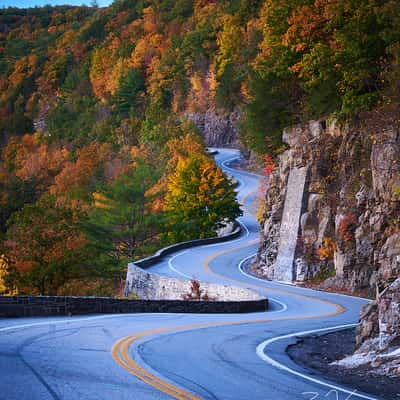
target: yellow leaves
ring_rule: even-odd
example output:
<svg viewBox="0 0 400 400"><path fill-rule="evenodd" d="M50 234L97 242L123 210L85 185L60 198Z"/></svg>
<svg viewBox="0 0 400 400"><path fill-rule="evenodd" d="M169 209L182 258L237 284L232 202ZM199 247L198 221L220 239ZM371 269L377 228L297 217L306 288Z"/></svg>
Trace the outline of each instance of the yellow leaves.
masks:
<svg viewBox="0 0 400 400"><path fill-rule="evenodd" d="M112 55L111 50L107 48L96 48L93 53L91 67L89 75L92 85L93 91L97 97L104 100L106 95L107 79L104 77L108 77L111 72L113 64Z"/></svg>
<svg viewBox="0 0 400 400"><path fill-rule="evenodd" d="M190 237L206 237L214 234L224 220L232 220L236 217L241 214L239 207L235 199L234 187L224 175L212 159L205 156L197 156L195 155L186 159L180 159L177 164L175 172L170 179L166 200L166 211L169 212L171 224L186 225L182 232L175 232L174 234L178 240L186 239Z"/></svg>
<svg viewBox="0 0 400 400"><path fill-rule="evenodd" d="M318 249L317 250L317 254L318 256L321 261L333 259L335 250L336 250L336 245L333 239L329 237L325 237L327 238L324 238L323 245Z"/></svg>
<svg viewBox="0 0 400 400"><path fill-rule="evenodd" d="M211 96L214 98L218 88L218 82L216 74L212 69L209 73L208 81L209 83L209 88Z"/></svg>
<svg viewBox="0 0 400 400"><path fill-rule="evenodd" d="M125 74L123 73L127 71L127 66L125 61L122 59L118 59L118 61L117 61L112 69L111 73L108 80L107 79L106 88L107 92L113 95L114 95L117 89L118 89L120 78Z"/></svg>
<svg viewBox="0 0 400 400"><path fill-rule="evenodd" d="M224 188L219 186L224 180L224 176L219 168L217 168L213 162L204 156L195 156L188 158L179 160L175 172L170 180L168 187L169 192L167 196L167 203L176 201L189 200L188 206L196 207L209 201L211 192L215 196L220 197L224 192Z"/></svg>
<svg viewBox="0 0 400 400"><path fill-rule="evenodd" d="M104 209L108 209L112 207L111 206L109 202L109 199L103 194L99 192L93 192L92 195L94 202L94 206L98 208Z"/></svg>
<svg viewBox="0 0 400 400"><path fill-rule="evenodd" d="M129 66L127 62L121 58L115 59L114 55L115 51L118 46L118 39L114 38L111 42L109 47L98 48L93 52L92 61L90 72L90 78L95 95L100 99L105 100L108 93L109 94L114 95L118 87L120 78L128 68Z"/></svg>
<svg viewBox="0 0 400 400"><path fill-rule="evenodd" d="M7 292L6 279L7 278L9 265L8 260L4 254L1 254L0 257L0 294Z"/></svg>
<svg viewBox="0 0 400 400"><path fill-rule="evenodd" d="M168 141L167 144L168 151L170 158L168 162L168 169L173 170L176 166L179 160L188 158L195 155L199 155L204 154L204 147L200 140L198 136L193 133L189 133L179 138L173 138Z"/></svg>
<svg viewBox="0 0 400 400"><path fill-rule="evenodd" d="M199 72L194 72L190 78L191 86L191 90L186 100L186 109L190 112L205 112L209 106L210 88L210 75L208 74L205 75Z"/></svg>
<svg viewBox="0 0 400 400"><path fill-rule="evenodd" d="M216 59L218 66L217 75L220 76L224 73L225 67L228 63L234 61L238 62L244 37L243 33L240 27L238 18L231 15L224 15L222 19L223 21L223 29L219 34L217 38L217 43L219 47Z"/></svg>
<svg viewBox="0 0 400 400"><path fill-rule="evenodd" d="M38 64L38 58L36 54L31 54L31 55L23 57L16 61L15 64L13 73L8 78L11 85L15 87L20 84L23 80L32 76L33 75Z"/></svg>
<svg viewBox="0 0 400 400"><path fill-rule="evenodd" d="M195 72L190 78L191 86L192 84L192 89L197 92L198 92L203 89L202 79L199 73L197 72Z"/></svg>

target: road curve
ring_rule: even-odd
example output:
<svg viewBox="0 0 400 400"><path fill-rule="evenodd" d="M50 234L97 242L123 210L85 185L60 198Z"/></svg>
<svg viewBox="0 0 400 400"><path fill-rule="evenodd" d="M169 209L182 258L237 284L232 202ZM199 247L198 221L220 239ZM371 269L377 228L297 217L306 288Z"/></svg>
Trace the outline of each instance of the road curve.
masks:
<svg viewBox="0 0 400 400"><path fill-rule="evenodd" d="M373 397L327 381L296 365L287 357L284 350L302 332L313 332L356 323L362 306L367 300L265 281L249 276L240 268L244 260L252 256L257 250L259 228L254 216L254 198L260 184L260 178L247 172L232 170L226 163L240 155L236 150L220 149L216 157L218 163L239 182L239 199L244 205L244 216L240 219L245 231L241 237L230 242L198 247L176 253L152 268L153 272L175 277L184 277L250 288L268 297L271 302L270 310L262 313L213 315L205 314L153 314L105 315L71 318L25 318L0 320L0 400L35 400L60 399L73 400L126 399L143 400L174 399L187 400L210 399L233 400L356 399L375 399Z"/></svg>

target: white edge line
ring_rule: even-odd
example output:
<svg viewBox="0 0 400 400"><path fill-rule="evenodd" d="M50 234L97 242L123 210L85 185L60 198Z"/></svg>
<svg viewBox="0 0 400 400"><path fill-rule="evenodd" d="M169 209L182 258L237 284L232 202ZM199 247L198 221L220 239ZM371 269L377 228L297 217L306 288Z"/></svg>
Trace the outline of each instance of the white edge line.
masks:
<svg viewBox="0 0 400 400"><path fill-rule="evenodd" d="M32 327L53 325L58 324L65 324L77 322L84 322L102 319L118 318L125 317L147 316L150 315L166 315L175 316L180 314L178 313L131 313L127 314L118 314L102 315L90 317L75 318L71 318L67 316L63 319L59 320L52 320L40 322L23 324L19 325L14 325L0 328L0 332L23 329Z"/></svg>
<svg viewBox="0 0 400 400"><path fill-rule="evenodd" d="M331 292L321 290L319 292L328 294L329 295L342 297L347 297L353 299L359 299L364 300L370 302L374 300L367 298L359 296L354 296L341 293ZM295 287L304 290L309 290L314 292L318 292L319 291L318 290L310 288L299 286L293 283L283 282L273 280L275 281L271 281L272 283L283 286ZM267 280L260 278L254 276L249 274L244 271L241 264L239 264L239 270L241 273L249 278L263 282L268 282ZM254 257L257 253L253 253L255 254L249 256L248 258ZM241 261L246 261L246 259Z"/></svg>
<svg viewBox="0 0 400 400"><path fill-rule="evenodd" d="M249 278L260 281L266 282L264 279L258 278L251 275L245 272L243 268L243 264L249 259L255 257L257 253L254 253L242 259L238 265L239 272L243 275ZM280 310L274 311L274 313L278 313L287 311L288 305L280 301L275 298L268 296L268 300L270 300L278 304L282 307ZM268 288L265 289L268 290Z"/></svg>
<svg viewBox="0 0 400 400"><path fill-rule="evenodd" d="M188 252L190 250L186 250L184 251L179 253L175 255L168 260L168 266L170 269L171 270L176 273L183 277L188 278L186 279L192 280L190 279L194 278L182 272L174 267L172 263L174 259Z"/></svg>
<svg viewBox="0 0 400 400"><path fill-rule="evenodd" d="M280 363L266 354L265 351L266 347L272 343L277 341L294 337L299 336L303 336L321 332L353 327L357 326L359 324L349 324L327 328L298 332L276 337L267 340L259 344L256 349L256 353L258 357L272 366L285 371L293 375L295 375L304 379L328 388L340 391L350 395L369 400L378 400L377 398L357 393L353 389L353 391L343 388L309 376L300 372L294 370Z"/></svg>
<svg viewBox="0 0 400 400"><path fill-rule="evenodd" d="M227 245L241 241L242 241L250 236L250 232L245 224L243 223L238 219L237 221L246 232L245 236L240 238L229 241L212 244L208 244L200 246L202 248L216 247L219 246Z"/></svg>

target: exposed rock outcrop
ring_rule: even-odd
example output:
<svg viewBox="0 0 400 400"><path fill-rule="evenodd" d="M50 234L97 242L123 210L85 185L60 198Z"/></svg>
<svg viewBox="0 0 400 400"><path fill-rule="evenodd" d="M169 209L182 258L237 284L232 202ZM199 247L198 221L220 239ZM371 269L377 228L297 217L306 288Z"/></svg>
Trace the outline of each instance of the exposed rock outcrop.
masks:
<svg viewBox="0 0 400 400"><path fill-rule="evenodd" d="M339 361L335 364L349 368L353 368L362 366L370 369L371 373L379 375L390 376L400 376L400 277L380 292L376 301L364 307L361 317L361 323L357 330L357 341L358 349L354 354Z"/></svg>
<svg viewBox="0 0 400 400"><path fill-rule="evenodd" d="M240 112L236 110L230 113L219 113L214 109L210 109L203 113L189 113L185 116L196 125L202 133L207 146L214 147L226 146L237 147L239 146L238 124L240 119Z"/></svg>
<svg viewBox="0 0 400 400"><path fill-rule="evenodd" d="M399 129L392 124L379 132L371 132L362 127L350 129L346 126L339 126L336 122L312 121L310 123L285 130L283 137L289 148L279 156L279 165L270 178L270 185L266 200L267 205L262 240L256 269L260 274L272 279L279 278L277 256L283 245L280 236L286 227L282 227L283 213L288 204L288 191L303 191L303 207L299 220L295 261L286 267L293 270L294 281L314 280L323 281L322 286L346 290L353 292L362 291L374 295L377 280L386 280L394 276L399 276L400 268L400 138ZM308 168L306 184L291 188L290 174L298 168ZM292 214L292 225L296 226L297 215Z"/></svg>
<svg viewBox="0 0 400 400"><path fill-rule="evenodd" d="M363 311L357 341L359 348L356 355L341 364L369 363L383 373L400 373L400 260L400 131L397 124L387 121L375 126L366 122L355 127L341 126L334 121L312 121L306 124L285 130L282 137L288 149L279 156L279 165L270 177L270 184L266 199L266 210L261 244L255 271L270 279L280 279L282 271L278 256L282 251L282 246L291 246L282 240L286 209L291 200L287 193L299 190L303 197L301 216L293 212L291 223L295 230L298 226L294 260L287 263L286 267L293 276L293 281L309 281L323 288L341 290L377 297L377 301L367 306ZM306 167L308 172L305 184L291 187L290 177L293 171Z"/></svg>

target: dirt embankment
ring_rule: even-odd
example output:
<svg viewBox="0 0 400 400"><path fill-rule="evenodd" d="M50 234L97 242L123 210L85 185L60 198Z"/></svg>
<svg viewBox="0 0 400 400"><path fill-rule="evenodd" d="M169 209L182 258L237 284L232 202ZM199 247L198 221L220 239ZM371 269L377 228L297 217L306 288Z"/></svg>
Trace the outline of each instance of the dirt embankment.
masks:
<svg viewBox="0 0 400 400"><path fill-rule="evenodd" d="M290 357L298 364L314 370L319 374L331 380L353 389L373 395L386 400L396 400L400 399L400 377L379 376L375 375L373 369L362 367L350 369L329 364L355 352L355 328L318 336L311 336L299 339L296 344L289 346L287 350Z"/></svg>

